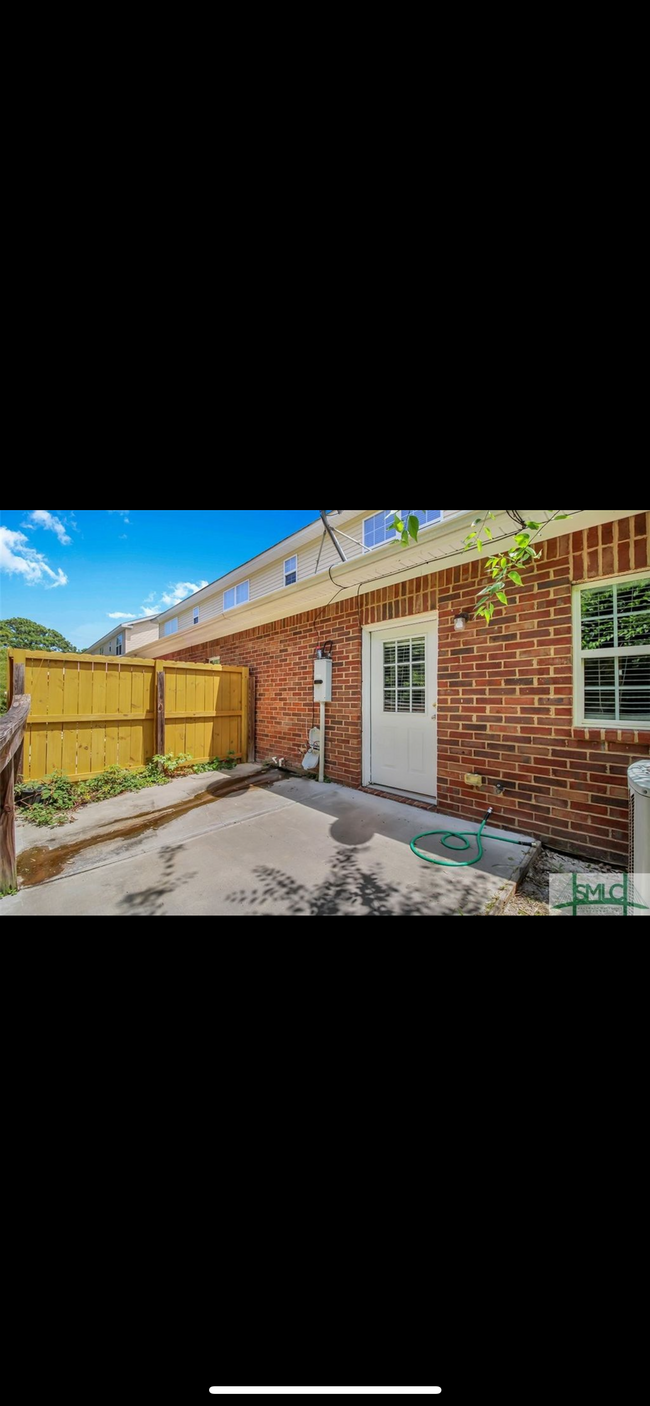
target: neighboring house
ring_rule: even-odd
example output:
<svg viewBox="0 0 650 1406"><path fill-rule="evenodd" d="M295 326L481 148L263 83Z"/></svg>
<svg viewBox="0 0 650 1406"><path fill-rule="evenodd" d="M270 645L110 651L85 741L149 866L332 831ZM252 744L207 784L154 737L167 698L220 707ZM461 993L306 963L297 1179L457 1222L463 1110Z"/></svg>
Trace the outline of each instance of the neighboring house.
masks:
<svg viewBox="0 0 650 1406"><path fill-rule="evenodd" d="M317 647L333 639L333 701L327 708L326 773L332 780L438 804L440 811L477 822L491 804L494 824L539 836L560 850L625 862L628 844L627 766L650 751L650 512L646 510L566 510L569 520L552 522L540 535L541 556L488 626L474 614L485 571L480 555L463 548L477 510L420 510L420 541L405 548L390 534L391 510L345 510L329 514L348 561L342 562L318 520L158 617L159 640L137 648L143 656L249 666L257 679L256 755L281 757L299 766L314 722L313 659ZM499 510L491 527L499 546L511 543L516 529L506 510ZM522 510L522 516L544 522L544 510ZM479 786L468 784L470 774L482 778Z"/></svg>
<svg viewBox="0 0 650 1406"><path fill-rule="evenodd" d="M128 654L138 654L142 646L158 640L159 636L158 617L154 616L136 621L124 623L113 628L110 632L84 652L89 654L102 655L117 657Z"/></svg>

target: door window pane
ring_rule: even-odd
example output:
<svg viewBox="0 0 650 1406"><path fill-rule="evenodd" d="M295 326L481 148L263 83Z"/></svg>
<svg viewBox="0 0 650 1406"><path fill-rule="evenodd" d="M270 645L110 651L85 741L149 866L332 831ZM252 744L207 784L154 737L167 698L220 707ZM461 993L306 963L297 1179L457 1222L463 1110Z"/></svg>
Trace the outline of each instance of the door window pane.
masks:
<svg viewBox="0 0 650 1406"><path fill-rule="evenodd" d="M383 645L384 684L384 712L407 714L415 713L422 714L426 709L426 641L424 637L417 637L413 639L387 643Z"/></svg>

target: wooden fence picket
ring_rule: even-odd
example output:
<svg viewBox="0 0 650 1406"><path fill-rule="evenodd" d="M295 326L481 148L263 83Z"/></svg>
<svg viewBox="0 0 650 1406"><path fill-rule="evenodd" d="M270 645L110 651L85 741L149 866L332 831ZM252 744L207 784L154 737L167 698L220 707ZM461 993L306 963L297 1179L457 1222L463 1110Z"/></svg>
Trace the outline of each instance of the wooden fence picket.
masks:
<svg viewBox="0 0 650 1406"><path fill-rule="evenodd" d="M142 768L155 754L189 753L195 762L206 762L216 757L246 760L250 753L249 720L249 670L245 668L140 659L136 656L114 657L10 650L10 702L18 691L32 695L21 760L23 780L37 782L58 769L74 780L90 779L115 763L128 770Z"/></svg>

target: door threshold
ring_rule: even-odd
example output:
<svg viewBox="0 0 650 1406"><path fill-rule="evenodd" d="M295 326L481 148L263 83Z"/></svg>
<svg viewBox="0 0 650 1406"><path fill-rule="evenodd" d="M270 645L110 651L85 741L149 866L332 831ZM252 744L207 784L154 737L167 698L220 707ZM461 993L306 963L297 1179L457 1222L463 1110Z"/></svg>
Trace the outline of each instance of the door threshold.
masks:
<svg viewBox="0 0 650 1406"><path fill-rule="evenodd" d="M421 793L416 793L387 786L379 785L372 783L363 789L369 792L388 794L397 798L404 797L421 802L428 805L437 805L437 798Z"/></svg>

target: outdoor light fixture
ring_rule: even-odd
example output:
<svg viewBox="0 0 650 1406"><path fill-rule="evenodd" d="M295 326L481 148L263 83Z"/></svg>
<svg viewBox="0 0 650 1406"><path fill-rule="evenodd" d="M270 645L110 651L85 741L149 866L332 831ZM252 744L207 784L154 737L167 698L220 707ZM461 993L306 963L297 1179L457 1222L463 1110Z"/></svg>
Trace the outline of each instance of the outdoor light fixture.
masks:
<svg viewBox="0 0 650 1406"><path fill-rule="evenodd" d="M465 630L469 617L466 613L458 613L454 619L454 624L455 630L459 632Z"/></svg>

